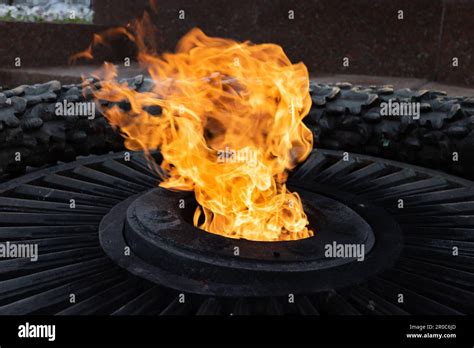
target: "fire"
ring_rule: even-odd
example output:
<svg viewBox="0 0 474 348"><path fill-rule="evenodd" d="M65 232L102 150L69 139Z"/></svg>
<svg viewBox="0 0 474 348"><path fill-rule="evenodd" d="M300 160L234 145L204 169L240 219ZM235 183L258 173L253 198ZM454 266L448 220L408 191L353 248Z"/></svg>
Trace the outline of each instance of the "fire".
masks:
<svg viewBox="0 0 474 348"><path fill-rule="evenodd" d="M180 40L175 53L155 54L146 49L139 30L132 35L127 29L127 37L133 37L139 49L138 59L147 69L156 85L151 92L140 93L117 81L115 67L106 63L106 72L100 89L93 92L96 98L113 102L128 101L131 107L127 112L116 106L103 110L110 124L119 128L125 139L125 146L131 150L144 150L147 155L152 150L159 149L163 157L160 171L167 173L159 186L172 190L192 190L199 205L194 214L194 225L204 230L227 237L261 241L296 240L312 236L299 195L288 190L285 184L288 172L308 156L312 148L312 133L302 122L312 105L309 93L309 75L304 63L292 64L280 46L273 44L256 44L206 36L200 29L193 29ZM162 115L153 115L147 112L149 106L160 106Z"/></svg>

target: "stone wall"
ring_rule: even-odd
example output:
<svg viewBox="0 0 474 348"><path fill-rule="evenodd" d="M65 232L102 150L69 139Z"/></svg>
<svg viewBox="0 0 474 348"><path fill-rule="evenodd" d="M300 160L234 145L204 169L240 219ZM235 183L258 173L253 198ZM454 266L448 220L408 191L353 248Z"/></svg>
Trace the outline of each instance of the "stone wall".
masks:
<svg viewBox="0 0 474 348"><path fill-rule="evenodd" d="M0 22L0 35L3 39L0 45L0 68L7 69L15 69L16 58L21 58L21 67L17 69L46 66L67 66L70 57L74 54L86 49L92 40L94 33L101 32L109 27L103 26L80 24L33 23L25 22ZM127 46L127 42L123 42L119 39L111 48L97 51L97 58L96 63L103 61L105 59L112 61L123 55L126 56L133 54L133 50L131 46ZM125 53L119 53L127 47L131 49ZM82 65L88 61L81 61Z"/></svg>
<svg viewBox="0 0 474 348"><path fill-rule="evenodd" d="M314 76L333 73L412 77L464 85L474 85L474 57L473 53L474 35L474 22L471 17L474 12L474 0L352 0L337 1L331 0L241 0L237 1L217 0L190 1L186 0L157 0L158 15L154 16L154 21L160 31L159 43L162 50L172 50L180 37L190 29L196 26L213 35L257 42L274 42L282 45L292 60L305 62ZM94 0L95 24L108 25L118 25L140 15L147 6L149 0ZM452 67L453 56L458 58L459 67ZM343 57L349 58L349 67L343 67ZM180 9L184 11L185 20L178 19ZM294 20L288 19L290 10L294 11ZM399 10L403 11L403 19L399 19Z"/></svg>

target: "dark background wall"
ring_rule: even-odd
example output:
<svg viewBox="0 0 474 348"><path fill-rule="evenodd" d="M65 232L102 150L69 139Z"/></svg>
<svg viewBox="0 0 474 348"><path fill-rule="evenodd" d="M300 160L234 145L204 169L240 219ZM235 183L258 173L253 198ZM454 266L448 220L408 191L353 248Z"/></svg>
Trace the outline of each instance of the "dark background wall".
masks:
<svg viewBox="0 0 474 348"><path fill-rule="evenodd" d="M256 42L272 42L281 44L292 60L305 62L313 76L336 73L412 77L470 86L474 86L474 20L474 1L466 0L255 0L157 0L158 14L153 17L158 30L157 42L161 50L171 51L181 36L194 27L201 27L208 35L225 37ZM130 19L141 15L148 5L148 0L94 0L92 4L95 10L94 25L31 23L0 23L0 34L3 39L0 45L0 64L2 68L11 67L15 57L21 56L24 66L39 66L66 65L69 56L85 48L92 38L92 34L113 26L126 24ZM112 49L104 49L97 61L104 59L119 61L125 56L133 55L133 49L126 41L118 41ZM452 67L453 56L459 58L459 67ZM343 67L343 57L349 58L350 67ZM185 20L180 20L178 16L180 10L185 10ZM403 10L404 19L398 19L398 10ZM287 13L294 10L294 19L290 20Z"/></svg>

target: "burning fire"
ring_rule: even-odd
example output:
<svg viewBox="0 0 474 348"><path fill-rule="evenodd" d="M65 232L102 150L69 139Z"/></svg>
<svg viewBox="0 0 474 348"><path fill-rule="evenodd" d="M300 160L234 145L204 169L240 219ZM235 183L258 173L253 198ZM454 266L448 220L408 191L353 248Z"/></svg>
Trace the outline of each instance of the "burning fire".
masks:
<svg viewBox="0 0 474 348"><path fill-rule="evenodd" d="M166 174L159 186L169 189L194 191L199 206L194 213L194 224L201 229L228 237L260 241L296 240L312 236L299 194L288 191L286 186L287 172L308 156L312 148L312 134L302 121L309 111L311 104L309 92L309 75L304 63L292 64L280 46L273 44L254 44L206 36L200 29L193 29L181 39L174 54L168 53L158 56L145 47L143 30L122 29L121 33L134 41L139 49L138 59L147 69L155 83L153 91L144 93L134 91L127 84L116 81L116 67L106 63L101 89L93 91L96 98L113 102L129 101L130 111L125 111L115 105L103 111L110 124L119 128L125 139L127 149L149 151L159 149L164 157L160 167ZM147 112L149 106L160 106L161 114L157 116ZM104 39L97 35L96 40L101 43ZM91 55L91 47L84 55Z"/></svg>

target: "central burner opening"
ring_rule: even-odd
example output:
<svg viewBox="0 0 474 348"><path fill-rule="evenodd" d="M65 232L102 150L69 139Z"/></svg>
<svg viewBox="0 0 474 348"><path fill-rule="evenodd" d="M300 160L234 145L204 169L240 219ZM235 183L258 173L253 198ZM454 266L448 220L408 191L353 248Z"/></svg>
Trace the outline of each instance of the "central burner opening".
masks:
<svg viewBox="0 0 474 348"><path fill-rule="evenodd" d="M325 215L315 209L313 205L308 204L304 201L302 201L303 209L307 216L309 229L315 231L319 231L322 227L326 225L326 219ZM186 198L181 198L183 199L182 203L181 215L184 221L191 226L195 226L194 219L195 212L199 205L195 198L193 193L190 191L188 195L185 192ZM257 240L252 242L261 243L279 243L284 241L273 241L265 240L259 241ZM199 228L196 228L203 233L207 233L216 234ZM202 215L197 224L200 225L204 222ZM226 237L225 231L221 231L216 235L220 235ZM299 240L314 238L314 235L305 237ZM290 187L291 192L296 191Z"/></svg>

